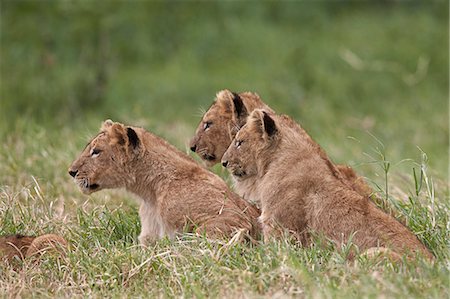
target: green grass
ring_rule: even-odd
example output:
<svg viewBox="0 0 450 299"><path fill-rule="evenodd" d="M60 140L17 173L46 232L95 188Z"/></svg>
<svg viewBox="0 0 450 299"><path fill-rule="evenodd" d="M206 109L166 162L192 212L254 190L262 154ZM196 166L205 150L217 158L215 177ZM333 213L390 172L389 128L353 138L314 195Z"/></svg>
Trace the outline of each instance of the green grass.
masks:
<svg viewBox="0 0 450 299"><path fill-rule="evenodd" d="M74 295L80 297L267 297L286 296L324 298L449 298L450 237L448 163L449 126L448 109L448 2L424 4L414 2L370 4L351 3L243 2L135 2L62 2L1 1L0 154L0 235L59 233L70 241L70 250L65 258L46 257L39 266L27 262L20 271L0 264L0 297L68 297ZM200 107L207 108L217 91L224 88L255 91L277 111L291 115L321 144L334 161L351 165L366 178L383 201L379 205L402 220L432 251L437 259L433 266L419 259L399 265L360 258L348 263L339 251L326 247L299 248L287 242L265 244L225 244L186 234L175 240L162 240L146 251L136 245L140 228L136 201L125 191L102 191L89 197L82 195L67 174L67 168L106 118L142 126L162 136L184 151L199 119ZM212 170L228 181L228 175L219 165Z"/></svg>

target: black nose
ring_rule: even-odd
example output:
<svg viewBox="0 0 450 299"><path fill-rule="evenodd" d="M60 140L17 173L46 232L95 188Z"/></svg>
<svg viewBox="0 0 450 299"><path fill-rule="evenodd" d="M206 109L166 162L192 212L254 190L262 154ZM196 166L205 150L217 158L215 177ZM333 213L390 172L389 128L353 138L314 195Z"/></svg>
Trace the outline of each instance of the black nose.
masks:
<svg viewBox="0 0 450 299"><path fill-rule="evenodd" d="M197 151L196 150L196 145L194 145L190 147L190 150L193 152Z"/></svg>
<svg viewBox="0 0 450 299"><path fill-rule="evenodd" d="M227 167L228 163L228 161L222 161L222 163L223 167Z"/></svg>
<svg viewBox="0 0 450 299"><path fill-rule="evenodd" d="M69 174L73 177L75 177L77 175L78 171L76 169L75 171L69 170Z"/></svg>

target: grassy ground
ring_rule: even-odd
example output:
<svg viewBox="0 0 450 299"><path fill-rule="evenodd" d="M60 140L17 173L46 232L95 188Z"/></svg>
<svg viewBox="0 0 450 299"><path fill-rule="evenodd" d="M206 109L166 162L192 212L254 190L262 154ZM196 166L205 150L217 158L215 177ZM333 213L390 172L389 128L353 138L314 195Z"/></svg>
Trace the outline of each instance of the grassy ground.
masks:
<svg viewBox="0 0 450 299"><path fill-rule="evenodd" d="M68 297L73 295L99 297L145 296L202 297L268 297L361 298L390 297L449 298L449 252L450 208L448 176L448 3L418 4L297 3L293 2L188 3L142 2L128 5L123 2L102 3L70 2L49 5L43 2L1 1L0 192L0 235L17 233L26 234L60 233L70 241L71 247L65 258L48 257L38 266L26 263L20 271L0 264L0 296ZM187 234L176 240L163 240L145 251L139 248L136 240L140 229L136 201L124 191L102 191L89 197L82 195L66 173L68 166L106 118L143 126L167 139L183 150L199 119L199 107L207 108L216 91L224 88L257 91L273 108L296 118L325 149L336 162L350 164L371 183L377 193L384 199L383 206L403 220L438 258L431 266L420 259L399 265L360 258L353 263L346 262L344 256L331 248L298 248L286 242L263 244L223 244ZM227 180L227 173L217 166L213 170Z"/></svg>

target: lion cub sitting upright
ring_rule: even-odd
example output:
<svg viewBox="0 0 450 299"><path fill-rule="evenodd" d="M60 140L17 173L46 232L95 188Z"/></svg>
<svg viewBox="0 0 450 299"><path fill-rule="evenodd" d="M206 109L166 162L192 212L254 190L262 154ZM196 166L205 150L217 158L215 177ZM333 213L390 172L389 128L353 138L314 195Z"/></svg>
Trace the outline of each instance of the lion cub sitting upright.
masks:
<svg viewBox="0 0 450 299"><path fill-rule="evenodd" d="M249 117L247 122L236 135L233 142L225 153L222 162L235 178L237 192L245 198L261 203L261 221L265 240L278 236L285 229L291 231L303 245L309 244L309 231L319 232L340 245L352 238L352 242L361 250L377 247L387 247L399 254L418 252L432 259L431 254L412 232L394 218L377 208L373 202L365 198L335 176L330 168L331 163L327 162L322 153L318 151L311 138L306 138L307 132L299 134L295 123L289 117L270 114L257 108Z"/></svg>
<svg viewBox="0 0 450 299"><path fill-rule="evenodd" d="M190 140L190 149L198 154L205 162L209 167L219 162L238 131L246 122L249 114L256 109L263 109L274 114L274 111L262 101L258 94L250 92L235 93L228 90L222 90L217 93L215 101L203 116L201 121L196 130L196 135ZM344 165L336 165L332 164L334 175L344 181L356 191L361 194L368 197L373 193L371 188L367 185L363 178L358 176L351 167ZM318 144L314 143L318 150L331 162ZM303 132L303 129L298 125L299 132ZM307 134L304 138L310 138Z"/></svg>
<svg viewBox="0 0 450 299"><path fill-rule="evenodd" d="M198 165L195 161L160 138L141 128L127 126L107 120L103 124L99 134L92 139L80 155L69 168L69 172L84 193L88 194L107 188L124 188L140 197L141 203L139 212L142 227L139 240L143 244L156 240L164 236L171 236L185 229L202 233L214 238L231 237L238 229L253 236L257 235L258 228L257 218L259 211L230 190L222 179Z"/></svg>

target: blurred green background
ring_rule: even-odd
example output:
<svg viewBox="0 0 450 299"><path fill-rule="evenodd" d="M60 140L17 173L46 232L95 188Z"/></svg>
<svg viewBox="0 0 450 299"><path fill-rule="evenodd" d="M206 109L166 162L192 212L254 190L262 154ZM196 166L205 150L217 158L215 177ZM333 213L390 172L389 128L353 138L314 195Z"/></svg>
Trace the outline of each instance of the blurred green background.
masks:
<svg viewBox="0 0 450 299"><path fill-rule="evenodd" d="M106 118L143 126L161 135L184 150L201 116L200 107L207 109L218 90L226 88L236 91L255 91L278 112L291 115L319 142L336 162L348 163L363 171L375 149L381 140L388 159L395 163L404 159L420 157L419 147L428 154L430 166L443 178L447 175L449 134L448 105L449 78L448 43L448 1L428 3L387 1L372 3L347 2L243 1L234 2L138 1L1 1L1 79L0 138L10 145L3 147L2 156L6 159L26 159L15 155L27 155L27 149L5 155L14 148L11 144L21 140L29 150L42 148L29 143L51 143L51 147L63 150L67 140L75 140L76 146L84 144ZM36 160L47 158L43 155Z"/></svg>

